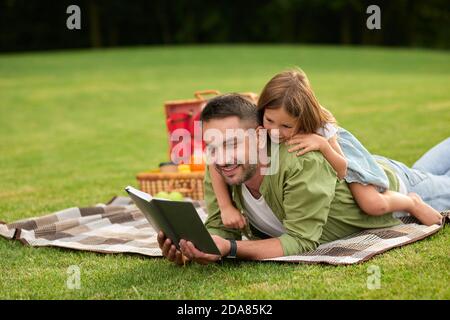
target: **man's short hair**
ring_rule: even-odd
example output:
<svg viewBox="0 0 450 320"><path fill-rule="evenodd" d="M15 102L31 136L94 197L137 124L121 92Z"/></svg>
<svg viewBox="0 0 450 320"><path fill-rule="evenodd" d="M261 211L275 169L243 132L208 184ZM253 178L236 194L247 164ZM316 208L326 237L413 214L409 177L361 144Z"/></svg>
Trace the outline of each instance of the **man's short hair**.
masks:
<svg viewBox="0 0 450 320"><path fill-rule="evenodd" d="M258 113L255 105L241 95L233 93L231 94L225 94L214 98L209 101L202 111L200 116L200 120L204 122L215 119L221 119L234 116L238 117L242 121L248 121L252 123L256 126L259 124L258 117Z"/></svg>

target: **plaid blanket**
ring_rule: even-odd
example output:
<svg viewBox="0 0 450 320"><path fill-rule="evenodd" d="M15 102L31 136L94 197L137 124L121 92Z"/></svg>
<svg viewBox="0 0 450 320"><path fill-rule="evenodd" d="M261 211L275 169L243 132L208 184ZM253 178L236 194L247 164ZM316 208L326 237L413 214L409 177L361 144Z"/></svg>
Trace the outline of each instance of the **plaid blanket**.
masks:
<svg viewBox="0 0 450 320"><path fill-rule="evenodd" d="M83 208L74 207L40 217L27 219L8 224L0 224L0 236L21 241L24 244L38 247L49 246L104 253L132 253L155 257L161 255L156 238L156 233L144 216L131 202L130 198L122 197L115 197L109 203ZM262 260L269 261L304 263L324 263L336 265L345 265L363 262L382 252L423 239L439 231L443 226L434 225L428 226L421 225L412 217L401 218L403 224L389 228L365 230L345 238L321 245L316 250L295 256L289 256ZM201 219L205 221L207 215L203 201L192 201ZM442 213L447 221L449 217L449 210Z"/></svg>

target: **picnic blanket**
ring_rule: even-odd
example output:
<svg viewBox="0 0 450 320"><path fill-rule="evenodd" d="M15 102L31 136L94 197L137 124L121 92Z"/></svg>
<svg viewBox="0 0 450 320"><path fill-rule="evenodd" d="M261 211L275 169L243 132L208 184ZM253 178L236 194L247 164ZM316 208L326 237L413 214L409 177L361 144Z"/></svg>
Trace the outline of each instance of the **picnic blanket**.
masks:
<svg viewBox="0 0 450 320"><path fill-rule="evenodd" d="M131 253L154 257L158 257L162 255L157 243L156 232L128 197L115 197L108 203L83 208L73 207L44 216L26 219L7 224L0 224L0 235L8 239L18 240L24 244L36 247L44 247L48 246L103 253ZM320 245L316 250L297 255L261 260L268 261L303 263L323 263L337 265L343 265L360 263L388 250L421 240L437 232L445 225L422 226L412 217L402 217L403 224L393 227L378 229L369 229L335 241ZM204 201L192 201L203 222L207 216ZM441 212L447 222L449 218L450 211Z"/></svg>

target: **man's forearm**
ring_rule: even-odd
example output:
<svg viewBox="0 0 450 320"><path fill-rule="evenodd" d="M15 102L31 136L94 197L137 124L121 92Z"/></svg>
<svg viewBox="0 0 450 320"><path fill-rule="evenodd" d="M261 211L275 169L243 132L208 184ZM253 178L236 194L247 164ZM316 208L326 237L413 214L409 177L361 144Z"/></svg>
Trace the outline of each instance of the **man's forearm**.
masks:
<svg viewBox="0 0 450 320"><path fill-rule="evenodd" d="M277 238L270 238L272 239L257 240L253 240L237 241L237 257L241 259L255 260L259 259L263 259L276 257L283 256L283 249L280 240Z"/></svg>

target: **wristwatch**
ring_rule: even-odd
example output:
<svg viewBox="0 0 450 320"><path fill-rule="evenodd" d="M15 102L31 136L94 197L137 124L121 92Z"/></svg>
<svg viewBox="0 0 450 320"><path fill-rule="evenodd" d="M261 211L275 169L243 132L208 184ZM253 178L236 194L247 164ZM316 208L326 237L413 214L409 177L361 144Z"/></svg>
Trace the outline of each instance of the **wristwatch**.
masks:
<svg viewBox="0 0 450 320"><path fill-rule="evenodd" d="M230 251L228 255L227 254L227 258L236 258L237 256L237 244L236 240L232 239L229 239L230 243Z"/></svg>

